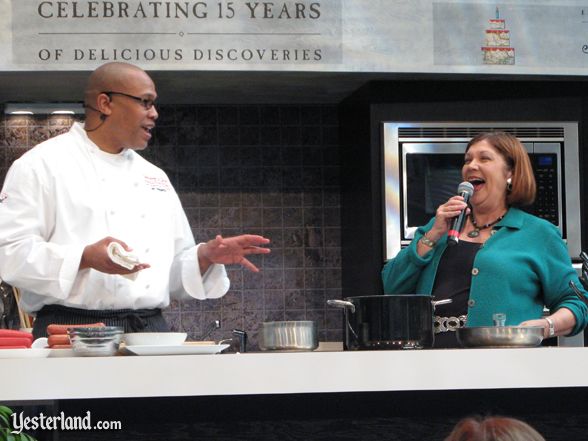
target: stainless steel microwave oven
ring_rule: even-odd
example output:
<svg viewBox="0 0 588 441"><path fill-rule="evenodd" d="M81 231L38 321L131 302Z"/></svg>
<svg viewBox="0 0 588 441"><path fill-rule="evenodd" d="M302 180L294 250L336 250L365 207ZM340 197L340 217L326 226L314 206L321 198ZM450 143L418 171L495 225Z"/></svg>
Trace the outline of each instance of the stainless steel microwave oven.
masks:
<svg viewBox="0 0 588 441"><path fill-rule="evenodd" d="M567 244L570 257L577 258L581 251L580 191L578 141L578 124L574 122L466 122L386 122L382 124L384 151L384 200L385 258L389 259L395 256L400 249L411 241L417 227L425 224L433 217L438 206L456 193L458 185L461 181L461 170L466 146L469 140L480 132L498 130L511 133L521 141L528 151L534 171L538 189L535 203L525 210L551 222L559 228Z"/></svg>

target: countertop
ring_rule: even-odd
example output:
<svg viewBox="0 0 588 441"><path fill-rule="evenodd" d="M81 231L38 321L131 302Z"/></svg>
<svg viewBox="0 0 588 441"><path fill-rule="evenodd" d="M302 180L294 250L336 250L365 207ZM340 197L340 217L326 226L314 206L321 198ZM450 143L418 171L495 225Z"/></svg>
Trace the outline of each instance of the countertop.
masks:
<svg viewBox="0 0 588 441"><path fill-rule="evenodd" d="M278 352L232 354L45 358L32 359L10 358L0 359L0 376L3 380L0 390L0 401L78 399L87 398L204 396L391 391L455 390L517 388L547 388L588 387L588 377L584 370L588 363L588 350L584 348L541 347L510 349L465 349L445 350Z"/></svg>

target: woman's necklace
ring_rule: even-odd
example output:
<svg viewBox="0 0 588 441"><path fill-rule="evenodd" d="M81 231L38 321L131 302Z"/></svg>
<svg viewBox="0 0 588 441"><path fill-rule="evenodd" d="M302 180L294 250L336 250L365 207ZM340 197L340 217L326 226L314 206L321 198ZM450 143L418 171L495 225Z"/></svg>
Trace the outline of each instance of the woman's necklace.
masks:
<svg viewBox="0 0 588 441"><path fill-rule="evenodd" d="M480 231L490 227L494 225L503 219L506 213L505 213L495 220L489 223L485 224L481 226L478 226L474 217L473 212L470 213L470 218L472 223L475 228L475 229L467 233L467 236L471 238L475 238L479 236L480 235Z"/></svg>

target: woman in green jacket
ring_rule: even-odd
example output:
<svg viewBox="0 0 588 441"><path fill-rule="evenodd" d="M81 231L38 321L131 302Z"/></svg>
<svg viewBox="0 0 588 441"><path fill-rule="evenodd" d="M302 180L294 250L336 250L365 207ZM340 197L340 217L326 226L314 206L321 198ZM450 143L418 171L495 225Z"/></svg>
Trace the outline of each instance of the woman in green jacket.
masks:
<svg viewBox="0 0 588 441"><path fill-rule="evenodd" d="M536 186L528 154L518 139L505 132L480 133L467 144L462 172L463 179L473 184L474 192L467 205L462 196L454 196L437 208L435 217L425 226L418 228L411 244L385 265L382 273L385 294L406 293L430 294L437 300L451 298L454 303L437 306L435 325L435 347L456 347L455 331L460 326L492 326L494 313L506 314L506 325L543 326L545 338L560 335L573 335L582 331L588 322L588 308L573 292L569 285L570 281L582 286L572 265L565 245L558 230L553 224L522 211L518 208L533 203L535 196ZM447 247L447 235L452 221L463 209L468 216L456 246ZM544 304L549 310L551 315L543 317Z"/></svg>

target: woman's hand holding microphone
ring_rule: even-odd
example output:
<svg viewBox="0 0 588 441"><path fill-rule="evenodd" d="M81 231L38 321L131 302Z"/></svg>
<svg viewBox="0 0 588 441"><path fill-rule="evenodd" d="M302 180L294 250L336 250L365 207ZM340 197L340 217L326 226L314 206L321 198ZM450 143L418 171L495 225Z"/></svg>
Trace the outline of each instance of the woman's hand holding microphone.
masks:
<svg viewBox="0 0 588 441"><path fill-rule="evenodd" d="M462 195L457 195L452 197L445 203L439 206L436 211L435 222L431 229L427 232L425 234L417 244L417 253L422 256L431 250L442 236L448 232L451 227L452 220L460 214L464 209L468 215L470 210Z"/></svg>

